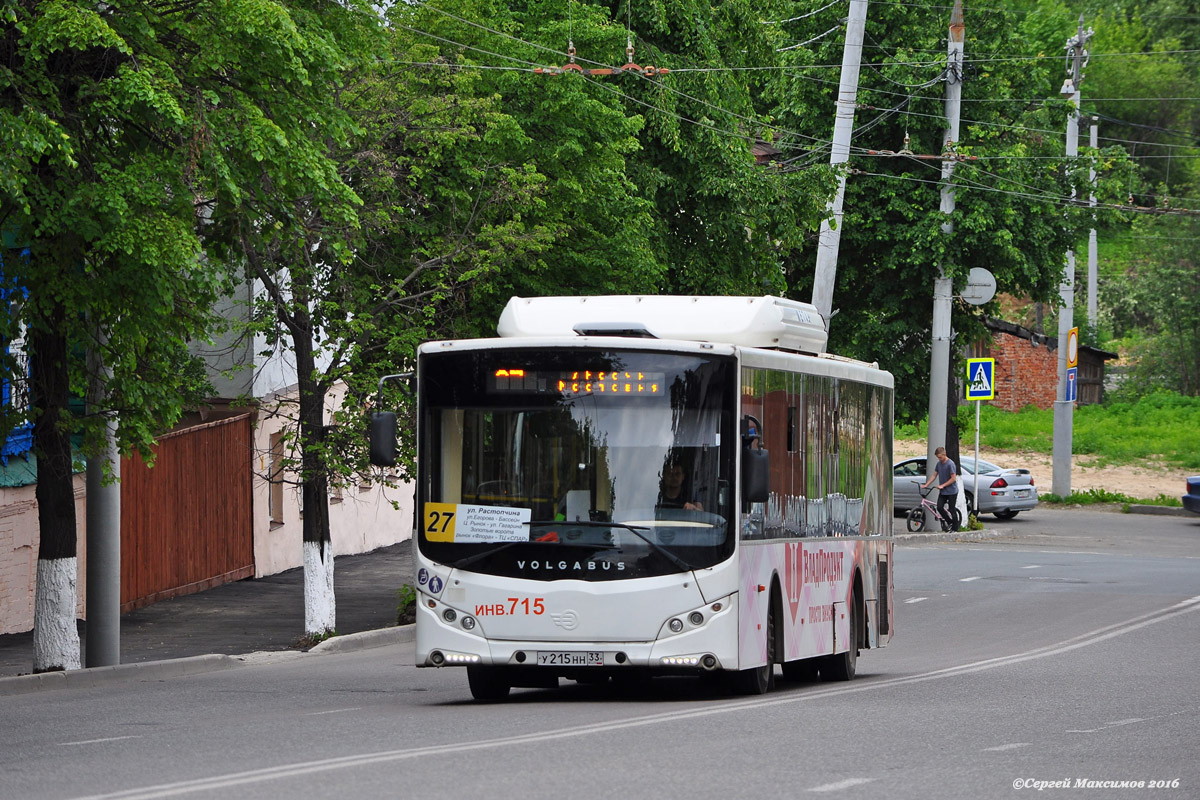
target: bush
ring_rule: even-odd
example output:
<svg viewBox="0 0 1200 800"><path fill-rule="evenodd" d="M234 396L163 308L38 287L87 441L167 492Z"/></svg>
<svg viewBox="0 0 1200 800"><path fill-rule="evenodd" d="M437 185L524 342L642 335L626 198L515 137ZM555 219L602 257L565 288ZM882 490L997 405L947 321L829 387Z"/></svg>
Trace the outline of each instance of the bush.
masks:
<svg viewBox="0 0 1200 800"><path fill-rule="evenodd" d="M409 584L404 584L397 592L398 603L397 610L397 625L405 625L415 623L416 615L416 593L414 587Z"/></svg>

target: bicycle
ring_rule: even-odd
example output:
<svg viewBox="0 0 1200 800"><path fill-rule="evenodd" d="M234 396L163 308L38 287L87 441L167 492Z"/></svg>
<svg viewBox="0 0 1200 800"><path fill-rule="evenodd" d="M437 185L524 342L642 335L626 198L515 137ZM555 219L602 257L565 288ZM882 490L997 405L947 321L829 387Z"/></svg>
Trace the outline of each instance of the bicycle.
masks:
<svg viewBox="0 0 1200 800"><path fill-rule="evenodd" d="M921 497L920 506L907 511L907 529L911 532L916 532L923 529L927 513L939 522L942 532L952 531L952 521L939 513L936 505L927 498L933 487L925 487L918 481L911 481L917 485Z"/></svg>

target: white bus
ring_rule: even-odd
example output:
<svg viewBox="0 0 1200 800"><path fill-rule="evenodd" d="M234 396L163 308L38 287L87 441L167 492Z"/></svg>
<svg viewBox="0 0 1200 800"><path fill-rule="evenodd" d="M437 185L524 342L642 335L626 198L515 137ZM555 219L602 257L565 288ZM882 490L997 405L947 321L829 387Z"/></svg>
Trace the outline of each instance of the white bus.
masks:
<svg viewBox="0 0 1200 800"><path fill-rule="evenodd" d="M892 376L873 365L825 354L826 327L813 306L772 297L513 297L499 320L499 338L424 343L418 350L416 382L417 401L416 662L419 667L464 666L475 699L502 700L512 687L554 687L562 677L590 683L678 673L727 678L739 692L765 693L774 685L776 664L788 680L848 680L854 676L859 649L884 647L892 634ZM394 463L396 415L377 411L371 425L372 461Z"/></svg>

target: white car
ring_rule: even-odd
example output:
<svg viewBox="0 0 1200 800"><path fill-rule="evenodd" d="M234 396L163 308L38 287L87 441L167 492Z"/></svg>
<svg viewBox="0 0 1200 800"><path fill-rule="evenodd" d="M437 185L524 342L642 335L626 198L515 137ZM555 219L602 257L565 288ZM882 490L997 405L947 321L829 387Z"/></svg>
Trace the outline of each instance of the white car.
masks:
<svg viewBox="0 0 1200 800"><path fill-rule="evenodd" d="M991 513L1002 520L1013 519L1019 512L1034 509L1038 503L1037 489L1031 472L1026 469L1007 469L979 460L978 488L979 498L978 513ZM925 457L916 457L897 462L893 468L894 507L895 513L904 513L920 504L918 485L927 479ZM959 472L960 491L964 491L969 514L976 514L975 477L976 462L974 458L962 457ZM936 503L937 493L935 489L928 498Z"/></svg>

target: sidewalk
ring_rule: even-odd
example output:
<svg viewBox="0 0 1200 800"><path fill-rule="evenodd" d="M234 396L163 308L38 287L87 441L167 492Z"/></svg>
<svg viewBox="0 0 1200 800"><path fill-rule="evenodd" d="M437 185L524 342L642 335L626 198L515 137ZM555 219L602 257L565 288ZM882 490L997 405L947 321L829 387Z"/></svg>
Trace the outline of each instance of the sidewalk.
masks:
<svg viewBox="0 0 1200 800"><path fill-rule="evenodd" d="M304 605L303 568L297 568L276 575L233 582L198 593L161 601L122 615L120 647L122 665L214 654L237 655L260 651L295 650L304 634ZM336 625L338 636L396 626L398 588L414 582L411 540L363 554L335 558ZM0 635L0 679L32 673L33 632L16 634ZM86 622L80 622L80 638L86 647Z"/></svg>

